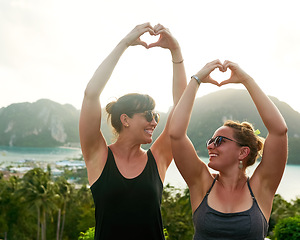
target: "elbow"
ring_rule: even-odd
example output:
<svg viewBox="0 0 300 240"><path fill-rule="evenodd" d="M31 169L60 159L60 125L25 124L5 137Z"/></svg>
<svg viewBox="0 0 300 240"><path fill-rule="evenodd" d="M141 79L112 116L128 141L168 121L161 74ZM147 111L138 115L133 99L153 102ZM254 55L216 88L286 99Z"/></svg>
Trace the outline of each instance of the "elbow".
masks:
<svg viewBox="0 0 300 240"><path fill-rule="evenodd" d="M99 99L99 97L100 97L98 93L89 88L86 88L84 92L84 98L87 99Z"/></svg>
<svg viewBox="0 0 300 240"><path fill-rule="evenodd" d="M280 131L279 131L281 135L287 135L288 131L288 127L285 122L280 129Z"/></svg>
<svg viewBox="0 0 300 240"><path fill-rule="evenodd" d="M173 141L181 139L184 135L184 133L178 131L178 129L176 129L173 127L172 129L172 126L169 130L169 136L172 142L173 139Z"/></svg>
<svg viewBox="0 0 300 240"><path fill-rule="evenodd" d="M279 128L278 128L276 132L278 136L287 136L288 132L288 128L286 124L284 124Z"/></svg>

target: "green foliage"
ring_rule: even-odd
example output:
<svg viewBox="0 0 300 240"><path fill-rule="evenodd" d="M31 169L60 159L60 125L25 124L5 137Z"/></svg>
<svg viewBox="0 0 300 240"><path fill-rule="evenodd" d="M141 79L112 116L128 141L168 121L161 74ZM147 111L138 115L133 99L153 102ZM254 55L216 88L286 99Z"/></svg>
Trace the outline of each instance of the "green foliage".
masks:
<svg viewBox="0 0 300 240"><path fill-rule="evenodd" d="M89 228L85 233L81 232L79 237L78 240L94 240L95 228L93 227L94 228Z"/></svg>
<svg viewBox="0 0 300 240"><path fill-rule="evenodd" d="M59 235L61 240L82 239L89 239L92 235L92 227L95 226L93 200L90 189L84 185L80 188L76 190L75 185L69 183L62 177L54 179L51 176L51 169L45 171L39 168L35 168L25 174L23 178L13 177L5 180L0 173L0 240L7 234L7 239L14 240L26 240L37 239L38 229L40 240L42 235L41 225L47 226L44 232L46 239L56 239L55 236ZM166 240L191 240L193 236L194 232L192 221L192 212L190 204L190 197L188 189L181 190L169 185L164 187L161 209ZM297 239L299 231L300 205L300 197L290 202L288 202L279 195L275 195L270 221L269 236L273 239ZM40 217L40 224L37 223ZM284 221L281 219L289 219ZM295 238L287 238L291 236Z"/></svg>
<svg viewBox="0 0 300 240"><path fill-rule="evenodd" d="M269 233L268 235L272 238L270 239L275 239L274 236L274 229L277 224L283 219L291 218L300 216L300 198L295 199L290 202L288 202L282 198L279 194L276 194L273 201L273 205L271 214L269 222Z"/></svg>
<svg viewBox="0 0 300 240"><path fill-rule="evenodd" d="M190 202L190 198L188 189L182 190L174 188L173 186L168 185L164 187L161 207L163 222L165 229L166 236L171 240L188 240L192 239L194 230L192 220L192 212Z"/></svg>
<svg viewBox="0 0 300 240"><path fill-rule="evenodd" d="M274 229L274 239L277 240L291 240L300 239L300 216L296 216L298 217L291 217L280 220L276 225Z"/></svg>

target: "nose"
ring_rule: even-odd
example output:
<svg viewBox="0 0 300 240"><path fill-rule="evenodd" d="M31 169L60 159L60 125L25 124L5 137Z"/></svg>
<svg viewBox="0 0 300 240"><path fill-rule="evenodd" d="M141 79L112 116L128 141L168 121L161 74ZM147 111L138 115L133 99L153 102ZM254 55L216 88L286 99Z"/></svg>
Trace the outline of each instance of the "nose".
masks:
<svg viewBox="0 0 300 240"><path fill-rule="evenodd" d="M211 144L207 144L207 149L211 149L215 148L214 142L209 143Z"/></svg>

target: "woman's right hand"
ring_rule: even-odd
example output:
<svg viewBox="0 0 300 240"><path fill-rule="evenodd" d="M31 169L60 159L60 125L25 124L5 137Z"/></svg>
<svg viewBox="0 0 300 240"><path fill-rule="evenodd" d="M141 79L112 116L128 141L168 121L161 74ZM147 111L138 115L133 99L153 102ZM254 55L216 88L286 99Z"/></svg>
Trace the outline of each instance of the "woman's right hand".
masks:
<svg viewBox="0 0 300 240"><path fill-rule="evenodd" d="M145 48L149 48L148 47L147 43L141 40L140 38L144 33L149 32L150 35L155 35L153 28L150 24L149 22L147 23L141 24L136 26L131 32L127 34L125 38L123 39L128 47L130 46L134 46L139 45L144 46Z"/></svg>
<svg viewBox="0 0 300 240"><path fill-rule="evenodd" d="M212 71L213 71L217 68L219 68L220 71L224 72L224 69L222 64L219 59L215 60L206 64L197 74L194 74L202 81L200 82L206 83L210 83L219 86L219 84L216 80L212 79L210 75Z"/></svg>

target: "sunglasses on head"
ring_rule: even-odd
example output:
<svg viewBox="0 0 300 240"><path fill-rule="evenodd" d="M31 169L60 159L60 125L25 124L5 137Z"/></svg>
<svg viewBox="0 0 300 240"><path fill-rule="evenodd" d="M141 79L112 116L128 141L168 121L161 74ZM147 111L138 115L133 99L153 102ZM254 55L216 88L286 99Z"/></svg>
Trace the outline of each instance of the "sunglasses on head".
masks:
<svg viewBox="0 0 300 240"><path fill-rule="evenodd" d="M144 112L143 113L144 116L148 122L152 122L153 118L157 124L158 123L160 119L160 115L157 113L152 111L152 110L148 110Z"/></svg>
<svg viewBox="0 0 300 240"><path fill-rule="evenodd" d="M209 139L206 144L207 148L212 142L214 145L214 147L219 147L222 143L223 139L227 139L227 140L235 142L240 145L243 146L244 146L244 145L232 139L222 136L217 136L217 137Z"/></svg>

